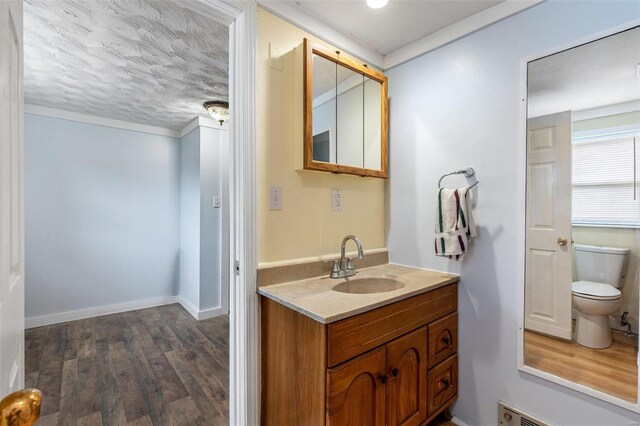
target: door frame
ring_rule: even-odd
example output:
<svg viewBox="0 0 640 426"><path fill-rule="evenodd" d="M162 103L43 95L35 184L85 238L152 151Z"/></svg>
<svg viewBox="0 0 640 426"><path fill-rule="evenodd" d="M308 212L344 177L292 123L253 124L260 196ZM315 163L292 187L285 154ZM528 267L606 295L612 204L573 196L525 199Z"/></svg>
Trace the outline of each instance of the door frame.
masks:
<svg viewBox="0 0 640 426"><path fill-rule="evenodd" d="M516 160L520 167L520 173L515 177L519 190L519 196L515 208L515 212L518 219L516 232L517 238L516 245L518 249L517 272L516 281L518 285L517 316L517 370L563 386L633 412L640 413L640 373L638 377L638 400L635 404L602 392L534 368L524 364L524 332L526 271L525 267L526 251L526 200L527 196L526 187L527 161L526 153L527 135L527 70L529 62L579 46L635 27L640 25L640 19L635 19L625 24L616 26L593 34L564 43L560 43L552 48L524 57L520 60L519 95L520 100L518 130L518 154Z"/></svg>
<svg viewBox="0 0 640 426"><path fill-rule="evenodd" d="M228 160L229 218L229 240L223 243L229 243L229 276L228 287L230 319L229 342L230 351L229 404L229 424L241 426L259 425L260 413L260 383L259 308L256 290L257 260L256 251L256 190L255 101L256 97L255 72L257 25L257 3L253 0L184 0L183 5L229 26L229 96L230 110Z"/></svg>

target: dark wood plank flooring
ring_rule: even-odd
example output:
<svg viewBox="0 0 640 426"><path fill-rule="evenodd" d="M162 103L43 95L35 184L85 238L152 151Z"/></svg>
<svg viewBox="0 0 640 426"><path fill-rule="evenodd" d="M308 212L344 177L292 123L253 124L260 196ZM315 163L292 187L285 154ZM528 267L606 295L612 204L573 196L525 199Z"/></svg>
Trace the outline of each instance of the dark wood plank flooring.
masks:
<svg viewBox="0 0 640 426"><path fill-rule="evenodd" d="M162 425L228 425L228 384L229 380L228 347L228 315L198 322L178 304L121 313L31 329L25 333L26 363L26 386L40 389L44 395L39 426L56 425Z"/></svg>

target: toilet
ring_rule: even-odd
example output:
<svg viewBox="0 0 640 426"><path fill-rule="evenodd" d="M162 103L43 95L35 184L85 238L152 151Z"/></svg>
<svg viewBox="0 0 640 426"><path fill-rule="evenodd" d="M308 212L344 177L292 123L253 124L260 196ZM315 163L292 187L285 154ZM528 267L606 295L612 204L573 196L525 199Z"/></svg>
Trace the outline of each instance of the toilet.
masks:
<svg viewBox="0 0 640 426"><path fill-rule="evenodd" d="M572 283L572 303L577 312L577 318L572 340L586 347L597 349L608 348L612 343L609 315L619 310L622 296L619 289L623 286L630 253L629 249L621 248L581 245L575 244L574 249L577 281Z"/></svg>

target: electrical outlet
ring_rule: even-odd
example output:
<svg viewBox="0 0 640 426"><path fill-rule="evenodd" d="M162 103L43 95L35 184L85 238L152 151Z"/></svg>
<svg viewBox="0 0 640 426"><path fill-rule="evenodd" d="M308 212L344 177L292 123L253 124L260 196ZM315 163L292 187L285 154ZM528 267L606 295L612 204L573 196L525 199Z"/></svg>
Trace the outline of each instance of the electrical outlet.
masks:
<svg viewBox="0 0 640 426"><path fill-rule="evenodd" d="M332 205L333 211L342 211L343 203L342 195L341 194L341 190L333 190L332 195Z"/></svg>
<svg viewBox="0 0 640 426"><path fill-rule="evenodd" d="M216 208L221 208L222 204L222 197L220 196L214 196L213 199L213 207Z"/></svg>
<svg viewBox="0 0 640 426"><path fill-rule="evenodd" d="M282 186L269 186L269 210L282 210Z"/></svg>

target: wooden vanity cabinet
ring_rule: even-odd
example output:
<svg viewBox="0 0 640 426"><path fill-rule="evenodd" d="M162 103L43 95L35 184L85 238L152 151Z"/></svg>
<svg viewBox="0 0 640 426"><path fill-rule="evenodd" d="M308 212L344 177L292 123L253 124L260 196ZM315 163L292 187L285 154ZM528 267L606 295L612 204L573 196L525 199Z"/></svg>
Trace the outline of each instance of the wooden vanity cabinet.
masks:
<svg viewBox="0 0 640 426"><path fill-rule="evenodd" d="M457 395L457 282L370 311L328 324L323 324L267 298L262 296L262 425L306 425L339 426L365 425L414 426L425 425L454 401Z"/></svg>

